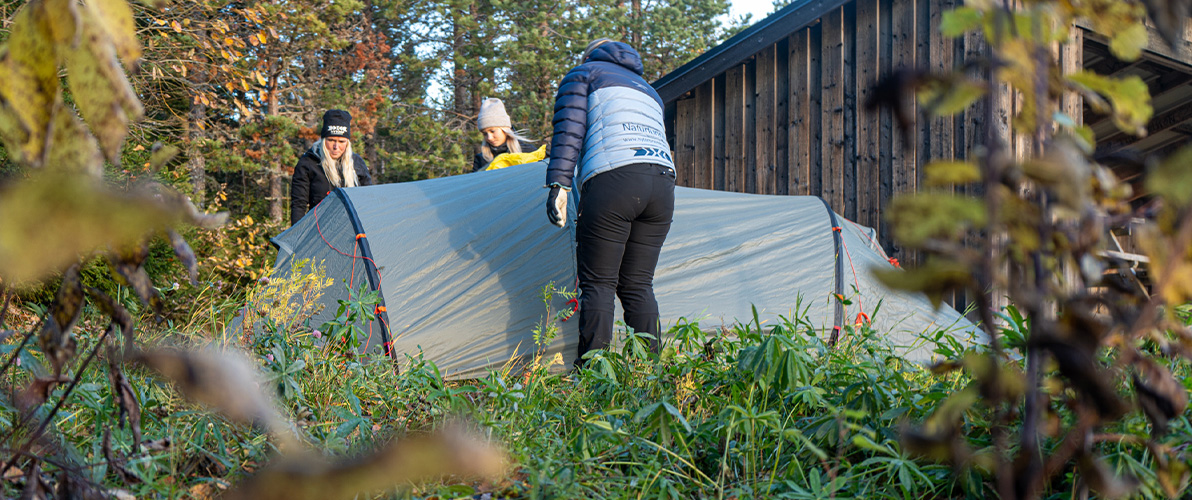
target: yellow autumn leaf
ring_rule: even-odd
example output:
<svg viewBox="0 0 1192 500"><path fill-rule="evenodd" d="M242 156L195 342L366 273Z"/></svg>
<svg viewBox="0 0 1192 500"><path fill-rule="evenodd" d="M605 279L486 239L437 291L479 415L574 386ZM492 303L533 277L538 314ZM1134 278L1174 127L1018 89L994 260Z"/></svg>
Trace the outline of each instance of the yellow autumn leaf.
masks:
<svg viewBox="0 0 1192 500"><path fill-rule="evenodd" d="M79 19L79 9L71 0L44 0L37 3L37 9L44 11L43 21L47 23L51 37L49 41L57 48L61 48L66 45L77 43L76 30Z"/></svg>
<svg viewBox="0 0 1192 500"><path fill-rule="evenodd" d="M0 135L10 155L17 161L31 165L40 165L44 157L43 152L47 138L46 131L50 123L52 111L60 100L56 50L51 42L52 34L49 30L48 15L42 3L34 3L21 10L12 18L11 29L6 45L0 48L0 74L5 75L0 80L0 102L4 106L0 116Z"/></svg>
<svg viewBox="0 0 1192 500"><path fill-rule="evenodd" d="M91 9L84 9L80 14L81 35L86 42L68 49L65 55L68 81L72 95L80 113L97 137L100 146L109 161L118 162L129 122L139 119L143 110L139 100L116 59L116 49L107 32L103 30L102 21Z"/></svg>
<svg viewBox="0 0 1192 500"><path fill-rule="evenodd" d="M924 183L929 186L940 187L971 183L979 181L981 177L979 168L975 164L961 161L935 161L924 166Z"/></svg>
<svg viewBox="0 0 1192 500"><path fill-rule="evenodd" d="M126 0L89 0L86 4L86 9L91 12L114 45L117 54L124 62L127 67L142 55L140 43L136 36L135 25L133 13Z"/></svg>
<svg viewBox="0 0 1192 500"><path fill-rule="evenodd" d="M71 172L73 176L82 173L98 178L102 176L103 160L96 139L88 131L73 109L64 105L59 99L51 124L49 145L53 145L46 150L44 168Z"/></svg>
<svg viewBox="0 0 1192 500"><path fill-rule="evenodd" d="M172 219L171 215L149 197L131 197L114 192L102 186L101 182L84 176L46 172L30 179L9 185L0 194L0 216L5 222L0 228L0 277L11 282L23 282L39 279L47 274L77 261L80 255L133 241L155 228L161 227Z"/></svg>
<svg viewBox="0 0 1192 500"><path fill-rule="evenodd" d="M955 81L929 86L919 91L917 95L921 105L935 116L940 117L952 116L965 110L986 93L984 84L966 79L960 79Z"/></svg>
<svg viewBox="0 0 1192 500"><path fill-rule="evenodd" d="M182 27L179 23L178 21L174 20L175 21L171 21L170 25L176 32L181 33L182 31Z"/></svg>
<svg viewBox="0 0 1192 500"><path fill-rule="evenodd" d="M1192 146L1184 146L1168 156L1154 168L1146 178L1146 191L1162 199L1165 206L1169 205L1179 211L1192 204L1192 176L1188 176L1188 167L1192 162Z"/></svg>
<svg viewBox="0 0 1192 500"><path fill-rule="evenodd" d="M0 140L9 148L16 160L22 160L19 147L29 141L32 132L23 121L15 109L11 107L6 100L0 98ZM7 47L0 46L0 68L6 68L6 62L8 58ZM3 96L4 81L0 78L0 97Z"/></svg>
<svg viewBox="0 0 1192 500"><path fill-rule="evenodd" d="M1147 30L1145 25L1140 22L1131 24L1125 29L1114 34L1110 41L1109 47L1113 55L1119 59L1125 61L1133 61L1137 59L1141 56L1142 49L1145 48L1148 42Z"/></svg>
<svg viewBox="0 0 1192 500"><path fill-rule="evenodd" d="M262 87L267 86L267 82L266 80L260 72L256 71L253 72L258 84L262 86Z"/></svg>
<svg viewBox="0 0 1192 500"><path fill-rule="evenodd" d="M1113 120L1120 130L1139 136L1146 135L1145 127L1153 114L1153 108L1148 88L1145 82L1137 75L1131 75L1121 78L1109 77L1086 71L1079 71L1066 77L1069 81L1081 88L1090 90L1104 96L1109 100L1113 109Z"/></svg>
<svg viewBox="0 0 1192 500"><path fill-rule="evenodd" d="M252 115L251 110L243 106L239 100L234 100L233 102L237 109L244 117L248 117Z"/></svg>

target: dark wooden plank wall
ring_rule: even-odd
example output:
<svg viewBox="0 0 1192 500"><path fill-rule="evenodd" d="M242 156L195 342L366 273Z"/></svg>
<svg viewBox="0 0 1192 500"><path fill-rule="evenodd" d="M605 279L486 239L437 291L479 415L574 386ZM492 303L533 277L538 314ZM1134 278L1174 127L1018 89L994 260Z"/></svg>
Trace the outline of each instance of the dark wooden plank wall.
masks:
<svg viewBox="0 0 1192 500"><path fill-rule="evenodd" d="M741 192L822 196L841 215L878 230L881 244L899 260L918 259L898 248L883 220L892 195L916 190L921 184L923 165L937 159L971 158L977 145L984 143L985 111L978 105L956 116L922 120L911 130L901 130L888 110L871 110L865 106L873 85L882 77L902 68L920 67L942 72L951 70L966 59L982 53L982 40L974 35L951 40L938 34L942 13L959 5L959 0L859 0L846 4L698 87L676 102L672 131L681 185ZM1030 154L1030 137L1009 137L1008 126L1013 112L1021 106L1017 97L1004 87L997 90L993 125L1016 155ZM1057 60L1071 70L1079 68L1082 55L1079 45L1063 47ZM1077 116L1081 108L1078 97L1065 96L1062 107Z"/></svg>

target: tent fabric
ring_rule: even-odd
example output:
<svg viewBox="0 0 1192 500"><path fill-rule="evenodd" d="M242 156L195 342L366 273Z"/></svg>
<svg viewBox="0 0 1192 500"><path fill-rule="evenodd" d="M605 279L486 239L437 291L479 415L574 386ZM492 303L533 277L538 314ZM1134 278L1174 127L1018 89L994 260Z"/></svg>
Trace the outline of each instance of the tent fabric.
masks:
<svg viewBox="0 0 1192 500"><path fill-rule="evenodd" d="M374 280L386 305L365 348L381 352L389 339L396 357L425 355L449 378L472 378L535 353L533 331L552 314L568 307L565 297L555 294L549 313L542 294L549 284L572 291L576 288L574 223L562 229L550 225L544 213L544 161L502 169L416 182L341 189L274 241L280 248L273 275L284 277L294 259L311 259L341 282L323 293L324 309L310 321L314 326L334 317L337 301L347 297L347 282L357 288ZM946 305L937 310L922 296L886 290L870 275L870 269L892 266L875 242L875 232L832 213L819 197L756 195L677 187L674 220L656 271L655 288L664 329L682 319L710 328L751 320L754 306L762 319L773 323L776 315L804 318L811 327L826 334L864 312L910 360L925 360L931 353L917 342L917 334L943 329L976 332L972 324ZM560 332L545 350L545 358L560 354L568 365L576 355L578 321L554 322ZM574 222L577 192L572 191L568 220ZM356 242L371 249L371 260L361 257ZM852 303L846 304L835 297L839 292Z"/></svg>

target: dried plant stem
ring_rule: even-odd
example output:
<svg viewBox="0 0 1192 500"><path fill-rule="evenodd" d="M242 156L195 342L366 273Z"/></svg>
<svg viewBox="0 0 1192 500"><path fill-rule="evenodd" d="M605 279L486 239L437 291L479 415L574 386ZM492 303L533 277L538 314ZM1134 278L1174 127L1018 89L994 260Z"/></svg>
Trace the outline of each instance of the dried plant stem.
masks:
<svg viewBox="0 0 1192 500"><path fill-rule="evenodd" d="M13 294L9 292L7 288L0 285L0 297L4 297L2 305L0 303L0 330L4 327L6 318Z"/></svg>
<svg viewBox="0 0 1192 500"><path fill-rule="evenodd" d="M44 316L24 337L19 345L14 349L12 353L0 369L0 374L6 373L28 343L34 336L34 332L38 331L42 325L44 320Z"/></svg>
<svg viewBox="0 0 1192 500"><path fill-rule="evenodd" d="M1018 478L1020 498L1035 498L1042 485L1042 479L1046 476L1042 458L1040 454L1038 425L1044 405L1039 388L1041 366L1047 354L1028 340L1025 381L1025 396L1023 422L1020 437L1020 453L1026 460ZM1050 70L1048 48L1037 42L1043 39L1041 17L1035 14L1032 18L1032 32L1036 41L1035 54L1034 90L1035 106L1035 125L1032 155L1037 158L1044 155L1044 147L1050 139L1046 110L1050 109L1047 88ZM1031 252L1031 263L1034 277L1032 289L1023 304L1027 308L1030 321L1030 337L1035 337L1039 332L1041 323L1054 315L1050 309L1054 307L1055 303L1037 299L1050 296L1049 291L1050 275L1044 266L1044 246L1040 247ZM1037 229L1041 241L1048 241L1052 232L1048 195L1039 187L1034 200L1043 215L1039 220Z"/></svg>
<svg viewBox="0 0 1192 500"><path fill-rule="evenodd" d="M1086 447L1089 443L1088 436L1096 422L1089 412L1083 412L1074 426L1068 431L1058 447L1051 451L1049 458L1044 468L1044 474L1037 480L1038 487L1042 487L1042 477L1051 477L1058 473L1068 465L1071 458L1077 451Z"/></svg>
<svg viewBox="0 0 1192 500"><path fill-rule="evenodd" d="M994 16L995 36L992 44L988 47L990 63L986 69L985 78L989 92L983 97L985 117L985 154L981 159L983 197L986 210L987 227L977 284L976 296L982 328L988 337L994 369L998 370L1003 353L995 323L993 311L993 299L996 270L996 231L999 209L997 189L1001 176L1004 146L997 132L995 107L996 103L995 97L999 87L996 75L1002 63L997 51L1002 29L1011 13L1007 4L1004 11L996 11ZM1008 436L1006 425L1008 411L1006 405L1000 403L993 420L991 430L997 463L996 470L996 489L1000 498L1013 499L1013 486L1011 480L1011 470L1005 458Z"/></svg>
<svg viewBox="0 0 1192 500"><path fill-rule="evenodd" d="M7 459L0 467L0 471L5 471L15 463L19 455L23 454L39 439L55 416L57 412L63 405L80 382L84 373L91 362L95 358L99 351L103 347L108 336L116 327L113 323L102 333L95 346L80 365L69 385L53 408L48 413L26 442L19 448L17 453ZM22 426L29 420L27 416L17 425L13 426L11 433L15 433L16 429ZM3 441L7 442L12 436L11 435ZM32 416L32 411L27 414Z"/></svg>

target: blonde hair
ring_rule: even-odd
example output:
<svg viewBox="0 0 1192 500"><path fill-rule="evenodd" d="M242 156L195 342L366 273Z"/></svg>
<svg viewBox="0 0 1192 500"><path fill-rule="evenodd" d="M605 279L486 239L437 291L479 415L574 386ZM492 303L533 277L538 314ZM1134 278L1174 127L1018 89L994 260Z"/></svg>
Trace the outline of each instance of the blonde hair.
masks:
<svg viewBox="0 0 1192 500"><path fill-rule="evenodd" d="M354 167L353 154L350 140L343 154L338 160L332 159L330 154L326 146L326 141L321 139L319 146L322 151L322 168L332 186L337 187L357 187L357 176Z"/></svg>
<svg viewBox="0 0 1192 500"><path fill-rule="evenodd" d="M509 127L499 127L504 133L506 137L505 143L509 153L522 153L520 141L531 143L536 142L523 136L518 132ZM491 162L494 157L492 150L492 146L486 141L482 139L481 144L481 152L485 161Z"/></svg>

